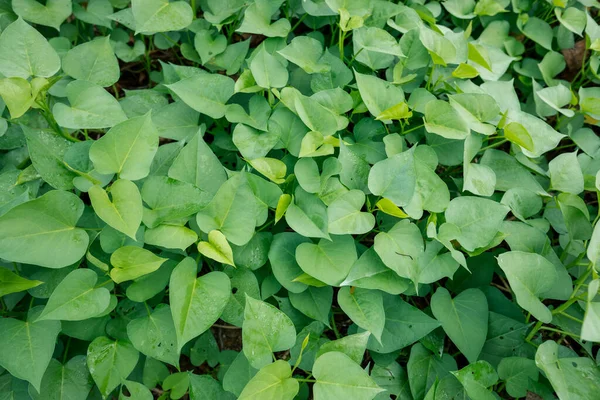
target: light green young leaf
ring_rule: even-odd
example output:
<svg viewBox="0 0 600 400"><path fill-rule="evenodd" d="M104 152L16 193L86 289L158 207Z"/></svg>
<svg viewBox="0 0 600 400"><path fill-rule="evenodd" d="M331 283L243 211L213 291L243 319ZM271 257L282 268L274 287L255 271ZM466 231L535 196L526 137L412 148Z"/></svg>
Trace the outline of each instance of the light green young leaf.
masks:
<svg viewBox="0 0 600 400"><path fill-rule="evenodd" d="M13 208L0 218L0 258L11 261L32 264L50 268L63 268L80 260L86 254L89 238L85 230L74 227L84 211L84 204L76 195L62 191L51 191L36 199L26 202Z"/></svg>
<svg viewBox="0 0 600 400"><path fill-rule="evenodd" d="M22 277L16 274L10 270L5 268L0 268L0 298L9 294L21 292L38 286L44 284L44 282L37 280L30 280Z"/></svg>
<svg viewBox="0 0 600 400"><path fill-rule="evenodd" d="M171 90L184 102L193 109L210 117L215 119L222 118L225 114L227 110L226 103L234 93L234 82L231 78L217 74L202 73L198 75L192 76L172 84L165 85Z"/></svg>
<svg viewBox="0 0 600 400"><path fill-rule="evenodd" d="M242 329L243 351L251 365L255 368L261 368L267 365L272 361L273 353L279 351L287 350L294 345L296 337L296 331L292 322L287 315L275 307L267 303L246 296L246 304Z"/></svg>
<svg viewBox="0 0 600 400"><path fill-rule="evenodd" d="M56 103L53 108L53 113L58 124L63 127L71 129L94 129L109 128L127 119L118 101L101 87L90 82L86 81L74 81L67 85L67 94L70 105L66 105L62 103Z"/></svg>
<svg viewBox="0 0 600 400"><path fill-rule="evenodd" d="M41 385L39 393L31 386L28 394L35 400L39 400L86 399L93 385L93 383L86 364L86 356L79 355L72 358L63 365L55 359L51 360L42 379Z"/></svg>
<svg viewBox="0 0 600 400"><path fill-rule="evenodd" d="M375 226L375 217L370 213L360 211L365 203L365 196L363 192L359 190L351 190L338 197L330 204L327 210L328 218L328 227L329 233L338 235L351 234L363 234L368 232Z"/></svg>
<svg viewBox="0 0 600 400"><path fill-rule="evenodd" d="M26 322L11 318L0 318L0 331L4 333L0 337L0 345L3 350L0 354L0 367L5 369L16 378L28 381L39 393L43 376L49 364L53 354L58 334L61 329L60 321L36 321L41 308L32 308L29 313Z"/></svg>
<svg viewBox="0 0 600 400"><path fill-rule="evenodd" d="M542 100L546 105L550 107L551 111L556 110L549 115L555 114L557 110L558 112L567 117L573 117L575 113L572 109L562 108L570 104L573 96L571 90L562 84L558 84L558 85L541 89L535 91L535 96Z"/></svg>
<svg viewBox="0 0 600 400"><path fill-rule="evenodd" d="M151 164L158 147L158 133L148 112L145 116L135 117L114 126L102 137L93 143L90 149L90 158L98 172L104 174L118 173L121 179L136 180L144 178L149 174Z"/></svg>
<svg viewBox="0 0 600 400"><path fill-rule="evenodd" d="M330 285L339 285L347 276L353 263L357 260L356 245L351 235L343 235L341 236L332 236L331 240L327 239L321 239L318 244L306 243L300 244L296 249L296 260L304 272L317 279Z"/></svg>
<svg viewBox="0 0 600 400"><path fill-rule="evenodd" d="M51 77L61 68L61 62L59 56L43 35L24 21L23 19L19 18L3 30L0 36L0 72L6 77L18 77L26 79L32 76L45 77Z"/></svg>
<svg viewBox="0 0 600 400"><path fill-rule="evenodd" d="M187 342L205 332L221 315L231 296L231 286L229 278L223 272L215 271L197 278L197 264L193 259L188 257L181 261L172 273L169 286L175 290L169 290L169 297L177 338L177 347L179 351Z"/></svg>
<svg viewBox="0 0 600 400"><path fill-rule="evenodd" d="M497 399L492 392L487 388L494 385L498 382L498 375L491 364L486 361L480 360L469 365L460 370L452 373L460 381L469 397L474 399L489 400Z"/></svg>
<svg viewBox="0 0 600 400"><path fill-rule="evenodd" d="M44 78L33 78L31 82L19 77L12 78L4 78L0 79L0 95L10 112L11 118L19 118L35 105L35 102L40 91L47 85L48 81Z"/></svg>
<svg viewBox="0 0 600 400"><path fill-rule="evenodd" d="M150 251L143 248L132 246L125 246L118 249L111 255L110 260L113 267L110 272L111 278L117 283L121 283L129 280L133 280L157 270L167 259L159 257L154 254Z"/></svg>
<svg viewBox="0 0 600 400"><path fill-rule="evenodd" d="M146 228L144 235L144 242L147 244L158 246L170 249L179 249L184 251L198 240L198 236L196 232L184 226L163 224L153 228Z"/></svg>
<svg viewBox="0 0 600 400"><path fill-rule="evenodd" d="M299 390L299 383L292 376L292 372L289 363L283 360L278 360L273 363L265 366L249 381L240 395L239 400L291 400L295 397Z"/></svg>
<svg viewBox="0 0 600 400"><path fill-rule="evenodd" d="M543 371L561 400L593 400L597 394L597 388L600 383L600 372L597 366L591 358L585 357L559 357L559 345L553 341L546 341L539 346L535 356L535 360L537 367Z"/></svg>
<svg viewBox="0 0 600 400"><path fill-rule="evenodd" d="M453 342L472 364L477 360L486 340L488 328L488 304L484 293L478 289L468 289L462 292L453 299L448 291L439 287L431 299L431 309L436 319L441 322L443 328L446 333Z"/></svg>
<svg viewBox="0 0 600 400"><path fill-rule="evenodd" d="M329 352L338 352L343 353L356 363L358 364L362 362L367 346L367 342L371 336L370 332L364 332L350 335L334 340L323 343L316 353L315 357L318 358L322 355Z"/></svg>
<svg viewBox="0 0 600 400"><path fill-rule="evenodd" d="M104 87L110 86L117 82L120 75L120 71L118 61L110 44L110 40L107 35L106 37L87 42L73 48L66 54L63 60L63 69L65 73L76 79L92 82Z"/></svg>
<svg viewBox="0 0 600 400"><path fill-rule="evenodd" d="M248 160L248 162L253 168L273 182L277 184L281 184L285 182L285 178L287 171L287 167L283 161L273 158L266 157L262 157L251 160Z"/></svg>
<svg viewBox="0 0 600 400"><path fill-rule="evenodd" d="M227 238L219 230L213 230L208 233L208 242L202 241L198 243L198 250L201 254L218 262L236 267L235 266L233 258L233 253L231 247L227 241Z"/></svg>
<svg viewBox="0 0 600 400"><path fill-rule="evenodd" d="M216 56L224 52L227 47L227 39L225 35L217 34L212 30L202 30L197 32L194 38L194 47L199 55L203 65L207 63Z"/></svg>
<svg viewBox="0 0 600 400"><path fill-rule="evenodd" d="M110 188L111 199L109 199L108 194L104 189L97 185L91 187L88 192L93 208L99 218L115 229L124 233L135 240L137 231L142 220L143 211L142 200L139 190L135 184L130 181L123 179L119 179L112 184Z"/></svg>
<svg viewBox="0 0 600 400"><path fill-rule="evenodd" d="M579 90L580 110L589 115L595 119L600 119L600 89L596 87L592 87L586 88L582 86Z"/></svg>
<svg viewBox="0 0 600 400"><path fill-rule="evenodd" d="M151 314L148 310L148 315L144 317L134 319L127 324L127 335L136 349L147 357L151 357L160 361L168 363L176 367L179 367L179 352L177 346L177 339L170 307L164 304L159 304Z"/></svg>
<svg viewBox="0 0 600 400"><path fill-rule="evenodd" d="M192 23L193 15L193 10L187 2L183 1L178 1L170 2L167 0L132 0L132 10L135 23L135 34L141 33L147 35L153 34L159 32L178 31L186 28Z"/></svg>
<svg viewBox="0 0 600 400"><path fill-rule="evenodd" d="M72 0L48 0L44 3L41 3L35 0L13 0L12 5L14 12L25 20L35 24L49 26L59 31L61 25L72 13Z"/></svg>
<svg viewBox="0 0 600 400"><path fill-rule="evenodd" d="M376 290L344 287L338 291L337 300L339 305L342 309L350 318L355 323L360 327L368 331L380 342L386 321L382 293Z"/></svg>
<svg viewBox="0 0 600 400"><path fill-rule="evenodd" d="M313 369L313 374L317 381L313 386L315 400L320 400L350 398L358 400L371 400L379 393L383 391L363 369L345 354L333 351L321 355L315 362Z"/></svg>
<svg viewBox="0 0 600 400"><path fill-rule="evenodd" d="M78 321L93 318L104 312L108 308L110 300L110 294L109 290L101 286L111 281L102 282L97 286L98 276L94 271L87 269L76 269L67 275L58 285L52 293L47 303L37 321L48 320L55 320Z"/></svg>
<svg viewBox="0 0 600 400"><path fill-rule="evenodd" d="M512 251L501 254L498 258L498 264L506 275L510 285L516 296L517 303L524 309L528 311L539 320L548 324L552 319L552 315L550 311L539 299L540 296L552 288L558 278L555 267L546 259L539 254L520 252L522 251Z"/></svg>
<svg viewBox="0 0 600 400"><path fill-rule="evenodd" d="M464 196L453 199L449 204L445 212L446 222L453 224L459 228L460 232L459 236L455 238L466 250L471 251L488 245L494 238L498 232L502 222L509 211L508 207L494 201L477 197L468 197Z"/></svg>
<svg viewBox="0 0 600 400"><path fill-rule="evenodd" d="M106 398L111 392L127 378L136 366L139 356L138 352L129 342L118 340L114 341L102 335L91 342L87 350L87 365L94 381L98 387L102 396Z"/></svg>

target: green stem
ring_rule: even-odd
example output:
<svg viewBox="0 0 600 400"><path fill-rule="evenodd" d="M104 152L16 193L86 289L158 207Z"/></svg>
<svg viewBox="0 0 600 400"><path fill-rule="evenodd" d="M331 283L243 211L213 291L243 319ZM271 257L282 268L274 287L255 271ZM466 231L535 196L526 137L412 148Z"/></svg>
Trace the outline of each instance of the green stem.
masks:
<svg viewBox="0 0 600 400"><path fill-rule="evenodd" d="M191 0L190 3L193 13L193 19L196 19L196 15L197 11L196 6L196 0Z"/></svg>
<svg viewBox="0 0 600 400"><path fill-rule="evenodd" d="M308 379L294 378L299 382L316 383L317 381L312 379Z"/></svg>
<svg viewBox="0 0 600 400"><path fill-rule="evenodd" d="M68 337L67 342L65 346L62 363L65 364L66 360L67 360L68 352L70 345L71 341L71 337Z"/></svg>
<svg viewBox="0 0 600 400"><path fill-rule="evenodd" d="M343 62L344 58L344 43L346 35L346 32L341 29L341 27L340 26L339 33L339 37L338 44L340 56L340 58Z"/></svg>
<svg viewBox="0 0 600 400"><path fill-rule="evenodd" d="M539 330L544 330L562 334L565 335L566 335L579 339L580 337L579 335L569 332L563 331L559 329L552 328L543 326L544 327L540 327Z"/></svg>
<svg viewBox="0 0 600 400"><path fill-rule="evenodd" d="M293 27L292 26L291 32L294 32L299 25L301 24L308 14L306 13L302 15Z"/></svg>
<svg viewBox="0 0 600 400"><path fill-rule="evenodd" d="M419 125L410 129L406 130L401 134L405 135L411 132L419 129L423 127L424 125L425 124L420 124L422 125Z"/></svg>
<svg viewBox="0 0 600 400"><path fill-rule="evenodd" d="M332 329L337 339L340 339L341 337L341 336L337 328L335 321L334 315L332 315L331 320Z"/></svg>
<svg viewBox="0 0 600 400"><path fill-rule="evenodd" d="M495 148L509 141L507 140L509 139L505 139L501 140L488 146L484 147L479 150L479 152L485 151L489 149Z"/></svg>

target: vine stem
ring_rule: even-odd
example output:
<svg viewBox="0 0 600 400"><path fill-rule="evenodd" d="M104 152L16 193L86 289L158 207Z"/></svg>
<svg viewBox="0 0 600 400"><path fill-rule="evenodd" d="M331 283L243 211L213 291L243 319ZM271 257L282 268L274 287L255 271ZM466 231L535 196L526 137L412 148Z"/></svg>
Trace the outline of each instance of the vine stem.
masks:
<svg viewBox="0 0 600 400"><path fill-rule="evenodd" d="M507 140L509 139L503 139L495 143L485 147L482 148L478 151L480 152L497 147L509 141Z"/></svg>

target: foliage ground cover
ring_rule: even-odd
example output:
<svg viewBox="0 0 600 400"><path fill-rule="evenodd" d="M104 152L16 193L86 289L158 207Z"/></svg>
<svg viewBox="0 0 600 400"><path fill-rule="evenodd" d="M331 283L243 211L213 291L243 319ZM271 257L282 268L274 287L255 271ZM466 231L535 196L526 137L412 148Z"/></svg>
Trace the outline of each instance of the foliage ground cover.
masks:
<svg viewBox="0 0 600 400"><path fill-rule="evenodd" d="M443 1L329 0L0 0L0 400L106 399L415 400L524 398L574 400L598 399L600 389L599 207L600 177L600 20L597 0L449 0Z"/></svg>

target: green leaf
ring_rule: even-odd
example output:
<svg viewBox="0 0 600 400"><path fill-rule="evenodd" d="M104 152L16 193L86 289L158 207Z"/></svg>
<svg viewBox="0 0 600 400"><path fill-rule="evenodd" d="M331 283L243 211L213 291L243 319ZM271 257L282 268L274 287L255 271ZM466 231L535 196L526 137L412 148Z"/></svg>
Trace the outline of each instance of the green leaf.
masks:
<svg viewBox="0 0 600 400"><path fill-rule="evenodd" d="M359 333L350 335L334 340L323 343L316 354L316 358L317 358L326 353L331 352L338 352L343 353L356 363L358 364L362 362L367 346L368 341L371 336L372 335L368 332Z"/></svg>
<svg viewBox="0 0 600 400"><path fill-rule="evenodd" d="M44 78L33 78L30 82L22 78L17 77L13 78L6 78L0 79L0 94L10 112L11 118L18 118L22 116L34 105L40 91L47 85L48 81Z"/></svg>
<svg viewBox="0 0 600 400"><path fill-rule="evenodd" d="M234 398L233 394L224 391L220 383L208 375L201 375L189 374L189 394L191 400L228 400Z"/></svg>
<svg viewBox="0 0 600 400"><path fill-rule="evenodd" d="M241 32L259 34L269 37L283 37L287 36L292 27L288 20L283 18L278 20L271 24L271 17L279 8L283 0L257 0L244 11L244 18L241 25L236 31Z"/></svg>
<svg viewBox="0 0 600 400"><path fill-rule="evenodd" d="M284 232L274 235L269 251L268 257L270 262L273 274L279 283L291 293L302 293L307 287L307 285L293 280L303 273L296 260L296 248L302 243L310 243L309 239L294 232Z"/></svg>
<svg viewBox="0 0 600 400"><path fill-rule="evenodd" d="M438 288L431 300L431 308L434 316L441 323L444 330L453 342L472 364L477 360L486 340L488 325L488 307L486 298L482 291L478 289L468 289L462 292L453 299L445 288Z"/></svg>
<svg viewBox="0 0 600 400"><path fill-rule="evenodd" d="M119 80L120 73L118 61L111 46L109 37L104 37L87 42L73 48L66 54L63 60L63 70L70 76L76 79L92 82L104 87L110 86Z"/></svg>
<svg viewBox="0 0 600 400"><path fill-rule="evenodd" d="M251 365L255 368L261 368L267 365L272 361L273 353L279 351L287 350L294 345L296 337L296 331L292 322L289 317L275 307L267 303L246 296L246 304L242 329L243 351Z"/></svg>
<svg viewBox="0 0 600 400"><path fill-rule="evenodd" d="M526 396L529 386L529 380L538 381L539 371L536 366L535 361L521 357L506 357L508 358L503 358L498 366L498 375L500 379L506 382L506 387L507 393L513 397L517 398Z"/></svg>
<svg viewBox="0 0 600 400"><path fill-rule="evenodd" d="M383 263L377 254L374 248L370 248L363 253L353 265L347 277L339 286L353 286L368 289L377 289L392 294L399 294L408 289L410 282L405 279L400 277Z"/></svg>
<svg viewBox="0 0 600 400"><path fill-rule="evenodd" d="M27 127L23 127L23 132L26 139L30 157L33 165L36 170L44 180L53 187L60 190L69 190L73 188L73 179L76 175L65 163L63 159L71 147L72 143L48 131L33 129Z"/></svg>
<svg viewBox="0 0 600 400"><path fill-rule="evenodd" d="M380 344L372 338L369 338L368 348L373 351L383 353L390 353L402 349L423 338L435 329L439 327L440 323L418 309L407 303L397 296L383 295L383 301L385 316L385 324Z"/></svg>
<svg viewBox="0 0 600 400"><path fill-rule="evenodd" d="M288 362L282 360L278 360L273 363L265 366L249 381L240 395L239 399L244 400L249 400L254 399L259 400L290 400L294 398L299 390L299 384L292 376L291 368Z"/></svg>
<svg viewBox="0 0 600 400"><path fill-rule="evenodd" d="M257 211L257 204L253 193L249 186L245 173L241 173L232 177L222 185L210 203L197 214L196 219L198 225L203 232L209 232L214 230L218 230L225 235L228 241L235 245L241 246L247 243L253 237L256 224Z"/></svg>
<svg viewBox="0 0 600 400"><path fill-rule="evenodd" d="M114 341L106 337L102 336L95 339L89 346L87 350L87 365L94 381L103 397L105 398L119 385L128 377L135 367L139 357L139 353L130 343L118 340Z"/></svg>
<svg viewBox="0 0 600 400"><path fill-rule="evenodd" d="M177 346L177 339L170 306L162 304L156 307L151 314L149 310L146 317L137 318L131 321L127 326L127 334L136 350L149 357L168 363L177 367L179 366L179 354Z"/></svg>
<svg viewBox="0 0 600 400"><path fill-rule="evenodd" d="M522 32L527 37L541 46L548 50L552 50L552 42L553 34L551 26L545 21L535 17L530 17L526 14L522 14L517 20L517 26Z"/></svg>
<svg viewBox="0 0 600 400"><path fill-rule="evenodd" d="M385 117L384 112L401 103L405 100L404 94L401 88L379 78L375 76L363 74L354 71L358 88L362 99L369 111L374 117L382 119L391 119Z"/></svg>
<svg viewBox="0 0 600 400"><path fill-rule="evenodd" d="M355 59L360 62L366 65L373 70L376 70L388 67L391 65L396 57L404 57L401 47L396 39L389 33L383 29L376 27L361 27L353 31L352 39Z"/></svg>
<svg viewBox="0 0 600 400"><path fill-rule="evenodd" d="M222 272L215 271L197 278L197 264L193 259L188 257L178 264L171 276L169 287L178 289L169 291L169 297L177 338L177 347L179 351L189 341L209 329L221 315L229 300L231 293L231 285L228 277Z"/></svg>
<svg viewBox="0 0 600 400"><path fill-rule="evenodd" d="M576 194L583 192L584 188L584 177L577 159L577 152L560 154L550 161L548 165L552 189L567 193Z"/></svg>
<svg viewBox="0 0 600 400"><path fill-rule="evenodd" d="M19 18L3 30L0 36L0 72L6 77L18 77L27 79L32 76L47 77L53 76L61 68L61 62L58 55L42 34L25 22L23 19Z"/></svg>
<svg viewBox="0 0 600 400"><path fill-rule="evenodd" d="M309 286L307 289L299 293L289 292L289 299L293 307L300 311L305 315L328 326L330 325L329 320L329 316L333 298L333 290L330 286L318 287Z"/></svg>
<svg viewBox="0 0 600 400"><path fill-rule="evenodd" d="M79 355L72 358L63 365L55 359L51 360L42 379L39 393L30 389L29 394L35 400L39 400L46 399L50 400L73 399L83 399L87 397L93 385L86 363L86 356Z"/></svg>
<svg viewBox="0 0 600 400"><path fill-rule="evenodd" d="M328 229L327 207L316 195L307 193L300 187L296 189L294 200L287 209L285 215L285 219L288 224L293 230L306 237L329 238Z"/></svg>
<svg viewBox="0 0 600 400"><path fill-rule="evenodd" d="M487 388L496 384L498 380L498 375L492 366L487 362L482 360L473 363L452 374L460 381L469 397L484 400L492 400L496 398L493 393L489 390Z"/></svg>
<svg viewBox="0 0 600 400"><path fill-rule="evenodd" d="M0 366L6 369L14 377L28 381L39 393L43 376L50 362L55 346L57 337L61 329L60 321L36 321L40 308L34 308L29 313L27 321L22 321L11 318L0 318L0 330L3 334L0 338L0 344L3 350L0 354Z"/></svg>
<svg viewBox="0 0 600 400"><path fill-rule="evenodd" d="M441 100L434 100L427 103L425 111L425 127L428 132L437 134L448 139L464 139L468 136L470 131L467 123L456 109L446 102Z"/></svg>
<svg viewBox="0 0 600 400"><path fill-rule="evenodd" d="M67 95L70 104L66 105L61 103L56 103L53 108L53 113L58 124L63 127L71 129L94 129L109 128L117 124L126 120L127 118L117 100L105 90L101 87L90 82L84 81L73 81L67 85Z"/></svg>
<svg viewBox="0 0 600 400"><path fill-rule="evenodd" d="M324 63L319 62L323 54L323 45L316 39L306 36L298 36L293 39L288 46L277 52L279 54L289 61L297 65L308 74L319 73L329 72L330 66Z"/></svg>
<svg viewBox="0 0 600 400"><path fill-rule="evenodd" d="M102 174L118 173L121 179L136 180L144 178L149 174L151 164L158 147L158 133L151 119L150 114L144 116L131 118L114 126L101 138L94 142L90 149L90 157L97 171Z"/></svg>
<svg viewBox="0 0 600 400"><path fill-rule="evenodd" d="M552 315L550 311L539 299L542 295L553 287L558 277L554 266L546 259L539 254L520 252L522 251L513 251L501 254L498 258L498 264L505 274L509 282L511 288L515 293L517 302L522 308L528 311L539 320L548 324L552 319Z"/></svg>
<svg viewBox="0 0 600 400"><path fill-rule="evenodd" d="M506 119L506 125L514 122L519 123L531 139L532 146L529 149L529 139L520 139L522 143L518 143L522 148L523 153L528 157L535 158L555 148L564 136L540 119L530 114L519 111L509 110ZM524 133L520 133L519 136L525 136ZM527 147L521 146L524 143Z"/></svg>
<svg viewBox="0 0 600 400"><path fill-rule="evenodd" d="M178 1L170 2L167 0L132 0L132 10L135 23L135 34L141 33L147 35L159 32L176 31L184 29L192 23L193 15L193 10L187 2L183 1Z"/></svg>
<svg viewBox="0 0 600 400"><path fill-rule="evenodd" d="M145 230L144 241L147 244L163 247L169 249L179 249L184 251L198 240L198 236L196 232L184 226L182 226L163 224L165 225L159 225L154 228L149 228Z"/></svg>
<svg viewBox="0 0 600 400"><path fill-rule="evenodd" d="M33 23L52 27L57 30L60 30L61 24L72 14L72 4L71 0L48 0L44 3L37 2L36 0L13 0L12 5L14 12L21 17L26 20Z"/></svg>
<svg viewBox="0 0 600 400"><path fill-rule="evenodd" d="M21 292L38 286L44 284L44 282L37 280L30 280L22 277L16 274L10 270L5 268L0 268L0 298L9 294Z"/></svg>
<svg viewBox="0 0 600 400"><path fill-rule="evenodd" d="M111 199L109 199L107 192L98 185L92 186L89 190L89 196L95 212L102 220L115 229L124 233L135 240L137 231L142 220L143 208L141 195L136 185L130 181L123 179L119 179L112 184L110 188Z"/></svg>
<svg viewBox="0 0 600 400"><path fill-rule="evenodd" d="M209 232L208 237L208 242L202 241L198 243L198 250L201 254L218 262L230 265L235 267L232 250L225 236L220 231L214 230Z"/></svg>
<svg viewBox="0 0 600 400"><path fill-rule="evenodd" d="M119 396L119 400L135 399L138 400L152 400L153 396L151 392L147 387L140 383L133 381L127 380L123 382ZM124 395L123 388L127 388L128 396Z"/></svg>
<svg viewBox="0 0 600 400"><path fill-rule="evenodd" d="M298 246L296 250L296 260L303 271L315 278L330 285L337 285L345 279L349 272L352 265L357 259L356 247L353 238L349 235L332 236L332 240L321 239L318 244L307 243L303 243Z"/></svg>
<svg viewBox="0 0 600 400"><path fill-rule="evenodd" d="M491 200L475 197L463 197L454 198L449 204L445 212L446 222L454 225L459 228L460 234L455 238L466 250L471 251L486 246L492 241L498 232L501 224L509 210L506 206Z"/></svg>
<svg viewBox="0 0 600 400"><path fill-rule="evenodd" d="M413 398L423 398L432 385L437 381L439 381L446 377L451 376L449 371L456 371L458 368L455 360L449 354L444 354L440 356L432 353L424 347L421 343L417 343L411 348L410 357L407 365L407 369L410 387Z"/></svg>
<svg viewBox="0 0 600 400"><path fill-rule="evenodd" d="M80 260L86 253L89 240L87 233L83 230L75 227L84 210L83 202L74 194L61 191L50 191L43 196L14 207L0 218L0 257L6 260L37 265L49 268L63 268Z"/></svg>
<svg viewBox="0 0 600 400"><path fill-rule="evenodd" d="M346 355L336 351L323 354L316 360L313 369L313 374L317 381L313 386L315 400L350 398L358 400L368 400L372 399L379 393L383 391L362 368Z"/></svg>
<svg viewBox="0 0 600 400"><path fill-rule="evenodd" d="M247 160L249 164L260 173L276 184L281 184L285 182L285 178L287 171L287 167L284 162L274 158L262 157L251 160Z"/></svg>
<svg viewBox="0 0 600 400"><path fill-rule="evenodd" d="M133 280L157 270L167 259L159 257L148 250L142 248L131 246L125 246L118 249L111 255L110 260L113 267L110 272L111 278L117 283L121 283L129 280Z"/></svg>
<svg viewBox="0 0 600 400"><path fill-rule="evenodd" d="M559 356L560 349L556 342L550 341L546 341L538 347L535 358L536 365L544 372L560 399L571 400L579 399L592 400L596 395L596 389L600 383L600 372L597 366L592 359L585 357L563 357Z"/></svg>
<svg viewBox="0 0 600 400"><path fill-rule="evenodd" d="M265 89L274 88L281 88L286 86L289 76L287 69L283 62L278 58L267 51L265 46L261 46L254 54L249 66L252 75L255 80L257 85Z"/></svg>
<svg viewBox="0 0 600 400"><path fill-rule="evenodd" d="M212 118L216 119L224 117L227 110L226 103L234 93L234 82L231 78L217 74L202 73L179 81L173 84L165 85L174 93L181 98L182 101L195 110Z"/></svg>
<svg viewBox="0 0 600 400"><path fill-rule="evenodd" d="M111 281L102 282L97 286L98 276L94 271L88 269L77 269L67 275L53 291L47 303L37 321L48 320L57 320L78 321L93 318L104 312L108 308L110 301L110 293L108 289L100 286Z"/></svg>
<svg viewBox="0 0 600 400"><path fill-rule="evenodd" d="M341 235L346 234L363 234L368 232L375 226L375 219L373 215L369 213L360 211L364 204L365 200L365 196L363 192L359 190L351 190L340 196L330 204L327 210L328 216L328 227L329 233Z"/></svg>
<svg viewBox="0 0 600 400"><path fill-rule="evenodd" d="M337 300L340 307L350 318L355 323L360 327L370 332L380 343L386 320L382 294L375 290L343 287L338 291Z"/></svg>

